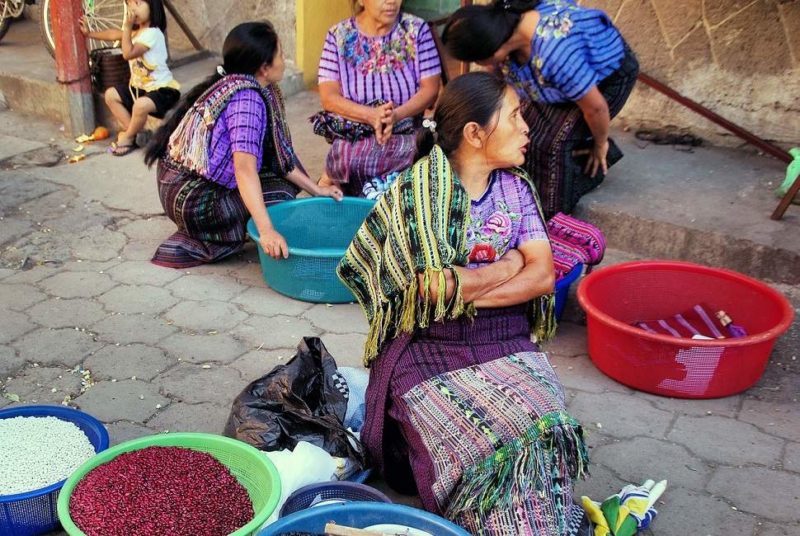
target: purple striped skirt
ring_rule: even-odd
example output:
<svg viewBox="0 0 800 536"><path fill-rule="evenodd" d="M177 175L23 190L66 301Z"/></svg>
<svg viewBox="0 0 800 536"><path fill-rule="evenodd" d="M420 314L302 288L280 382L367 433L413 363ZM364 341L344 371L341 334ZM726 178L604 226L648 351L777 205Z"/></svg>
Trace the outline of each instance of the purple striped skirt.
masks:
<svg viewBox="0 0 800 536"><path fill-rule="evenodd" d="M381 469L388 483L402 492L418 492L426 509L447 517L476 534L520 534L555 536L578 534L584 520L583 510L571 500L573 475L583 448L580 428L564 411L564 393L546 357L530 339L530 328L523 305L508 308L480 310L475 320L450 321L389 342L373 365L367 395L367 417L361 437L375 465ZM551 428L564 433L564 442L547 440L563 448L539 448L530 430L545 421L562 424ZM522 472L503 470L502 457L510 448L535 453L529 459L536 460ZM516 475L493 488L498 474ZM491 500L493 493L508 499ZM473 502L470 497L483 498Z"/></svg>

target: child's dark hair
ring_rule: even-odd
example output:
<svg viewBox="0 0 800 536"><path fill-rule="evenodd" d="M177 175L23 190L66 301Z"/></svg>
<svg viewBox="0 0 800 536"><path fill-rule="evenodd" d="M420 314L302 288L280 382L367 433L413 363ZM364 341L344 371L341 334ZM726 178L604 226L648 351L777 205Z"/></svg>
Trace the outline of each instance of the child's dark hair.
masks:
<svg viewBox="0 0 800 536"><path fill-rule="evenodd" d="M433 119L436 123L435 132L427 128L422 128L417 136L416 160L428 154L436 143L448 157L459 147L463 138L463 129L469 122L474 122L486 128L494 116L501 108L507 84L504 80L488 72L471 72L456 78L446 86L436 106Z"/></svg>
<svg viewBox="0 0 800 536"><path fill-rule="evenodd" d="M535 9L541 0L496 0L492 5L471 5L458 9L450 18L442 33L442 41L451 55L455 58L462 61L481 61L492 57L499 48L510 38L525 12Z"/></svg>
<svg viewBox="0 0 800 536"><path fill-rule="evenodd" d="M271 65L278 51L278 36L272 24L268 21L242 23L231 30L223 43L223 68L226 74L241 74L254 75L263 64ZM169 138L187 112L204 92L223 77L216 72L204 81L194 87L185 95L160 128L155 133L145 152L145 163L150 167L166 153Z"/></svg>
<svg viewBox="0 0 800 536"><path fill-rule="evenodd" d="M166 32L167 22L167 18L162 0L143 0L149 5L150 11L150 27L157 28L163 32Z"/></svg>

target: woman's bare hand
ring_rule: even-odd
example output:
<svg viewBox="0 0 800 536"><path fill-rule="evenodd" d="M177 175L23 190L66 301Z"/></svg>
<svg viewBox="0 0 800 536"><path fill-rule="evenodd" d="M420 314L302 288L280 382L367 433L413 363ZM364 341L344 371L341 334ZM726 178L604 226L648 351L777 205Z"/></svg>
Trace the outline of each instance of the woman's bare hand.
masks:
<svg viewBox="0 0 800 536"><path fill-rule="evenodd" d="M81 16L79 20L81 33L86 37L89 37L90 30L85 16Z"/></svg>
<svg viewBox="0 0 800 536"><path fill-rule="evenodd" d="M285 239L282 235L273 229L269 229L260 233L260 244L265 253L266 253L275 259L288 258L289 253L289 249Z"/></svg>
<svg viewBox="0 0 800 536"><path fill-rule="evenodd" d="M374 130L376 138L379 144L383 145L391 135L391 129L389 129L389 135L385 135L386 127L386 121L390 121L393 114L393 103L389 102L374 108L370 120L370 124Z"/></svg>

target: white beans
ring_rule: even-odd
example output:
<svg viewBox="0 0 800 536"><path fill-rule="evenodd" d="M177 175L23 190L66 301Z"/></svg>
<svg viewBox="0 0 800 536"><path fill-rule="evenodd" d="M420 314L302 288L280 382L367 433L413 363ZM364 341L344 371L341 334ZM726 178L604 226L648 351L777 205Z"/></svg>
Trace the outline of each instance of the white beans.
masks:
<svg viewBox="0 0 800 536"><path fill-rule="evenodd" d="M33 491L66 479L85 461L95 455L94 449L85 434L75 424L52 417L15 417L0 420L0 495L9 495Z"/></svg>

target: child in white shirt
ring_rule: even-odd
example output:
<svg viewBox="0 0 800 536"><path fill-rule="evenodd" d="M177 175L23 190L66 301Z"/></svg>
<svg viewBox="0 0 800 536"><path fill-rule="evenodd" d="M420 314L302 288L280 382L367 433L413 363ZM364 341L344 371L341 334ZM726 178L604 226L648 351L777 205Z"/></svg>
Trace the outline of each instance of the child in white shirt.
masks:
<svg viewBox="0 0 800 536"><path fill-rule="evenodd" d="M127 6L126 16L121 30L113 29L98 31L90 31L85 18L81 18L81 29L85 36L96 40L121 41L122 55L129 62L131 74L129 84L110 88L105 91L105 101L111 112L121 126L116 142L112 144L112 155L124 156L137 148L136 136L143 128L149 114L161 119L180 99L179 85L167 65L167 50L164 32L167 19L161 0L126 0Z"/></svg>

